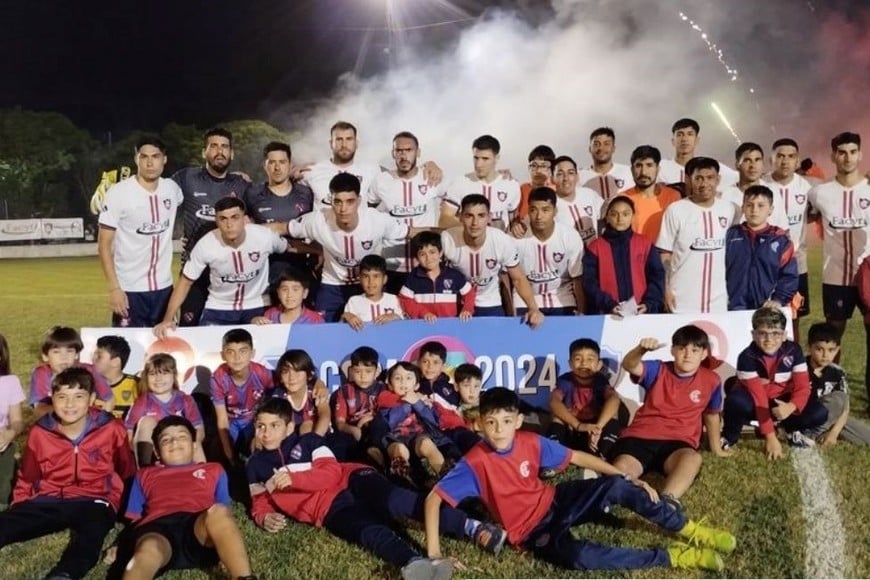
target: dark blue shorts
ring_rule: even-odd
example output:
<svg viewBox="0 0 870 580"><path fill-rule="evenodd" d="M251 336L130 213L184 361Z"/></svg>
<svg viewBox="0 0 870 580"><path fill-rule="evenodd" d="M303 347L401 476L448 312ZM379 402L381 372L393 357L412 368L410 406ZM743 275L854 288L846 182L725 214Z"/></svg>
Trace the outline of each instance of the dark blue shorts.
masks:
<svg viewBox="0 0 870 580"><path fill-rule="evenodd" d="M217 310L207 308L203 310L199 325L202 326L225 326L249 324L253 318L264 315L265 307L240 310Z"/></svg>
<svg viewBox="0 0 870 580"><path fill-rule="evenodd" d="M112 315L112 327L153 327L162 321L165 314L167 305L172 292L172 286L160 290L143 292L125 292L129 305L127 318L116 314Z"/></svg>
<svg viewBox="0 0 870 580"><path fill-rule="evenodd" d="M355 295L362 294L362 290L359 284L337 285L321 284L317 294L315 309L323 314L326 322L334 322L338 321L349 298Z"/></svg>
<svg viewBox="0 0 870 580"><path fill-rule="evenodd" d="M481 307L476 306L474 312L474 317L502 317L506 316L504 309L501 305L497 306Z"/></svg>
<svg viewBox="0 0 870 580"><path fill-rule="evenodd" d="M857 287L853 286L847 286L823 284L822 291L824 315L827 320L838 321L848 321L852 316L856 307L863 312L863 308L860 302Z"/></svg>

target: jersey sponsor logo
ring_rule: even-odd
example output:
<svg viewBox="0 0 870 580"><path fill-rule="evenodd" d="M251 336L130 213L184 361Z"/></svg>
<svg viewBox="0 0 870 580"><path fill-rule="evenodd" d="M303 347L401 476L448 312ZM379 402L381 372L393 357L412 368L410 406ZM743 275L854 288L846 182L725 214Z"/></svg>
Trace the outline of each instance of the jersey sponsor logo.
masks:
<svg viewBox="0 0 870 580"><path fill-rule="evenodd" d="M193 192L193 197L204 197L208 195L208 193L206 192L195 192L197 191Z"/></svg>
<svg viewBox="0 0 870 580"><path fill-rule="evenodd" d="M144 222L140 227L136 229L136 233L142 235L158 235L168 230L170 221L167 217L167 219L157 223L149 222Z"/></svg>
<svg viewBox="0 0 870 580"><path fill-rule="evenodd" d="M352 258L337 257L336 262L340 265L347 268L353 268L359 265L359 260Z"/></svg>
<svg viewBox="0 0 870 580"><path fill-rule="evenodd" d="M803 222L804 215L802 213L798 214L794 214L788 215L788 222L789 226L797 225Z"/></svg>
<svg viewBox="0 0 870 580"><path fill-rule="evenodd" d="M259 275L260 271L259 269L250 272L246 272L227 274L220 277L221 282L230 284L235 283L246 283L252 281Z"/></svg>
<svg viewBox="0 0 870 580"><path fill-rule="evenodd" d="M256 262L260 259L261 255L261 252L257 251L251 251L253 252L248 252L248 256L251 261Z"/></svg>
<svg viewBox="0 0 870 580"><path fill-rule="evenodd" d="M531 282L538 283L542 283L554 281L559 278L559 273L555 270L545 270L543 271L531 271L526 274L527 279Z"/></svg>
<svg viewBox="0 0 870 580"><path fill-rule="evenodd" d="M195 212L195 216L200 219L207 221L215 221L215 211L212 205L204 204Z"/></svg>
<svg viewBox="0 0 870 580"><path fill-rule="evenodd" d="M806 199L806 195L804 194L798 194L796 195L795 195L794 199L797 204L802 205L805 203Z"/></svg>
<svg viewBox="0 0 870 580"><path fill-rule="evenodd" d="M478 287L483 287L487 286L492 282L493 278L492 276L476 276L470 278L471 283Z"/></svg>
<svg viewBox="0 0 870 580"><path fill-rule="evenodd" d="M690 246L690 249L694 251L715 251L723 249L725 245L725 238L703 238L699 237L694 240Z"/></svg>
<svg viewBox="0 0 870 580"><path fill-rule="evenodd" d="M553 259L556 263L560 263L564 258L565 254L561 252L554 252L553 255Z"/></svg>
<svg viewBox="0 0 870 580"><path fill-rule="evenodd" d="M496 259L494 258L486 258L485 263L486 267L491 270L496 268L496 267L498 263Z"/></svg>
<svg viewBox="0 0 870 580"><path fill-rule="evenodd" d="M390 215L397 217L412 217L425 214L427 210L427 204L420 204L422 205L408 206L401 206L397 205L389 210Z"/></svg>
<svg viewBox="0 0 870 580"><path fill-rule="evenodd" d="M701 391L696 389L696 390L691 391L689 394L689 398L694 404L700 403L701 399Z"/></svg>
<svg viewBox="0 0 870 580"><path fill-rule="evenodd" d="M373 241L371 240L366 240L361 242L361 245L362 249L366 250L370 250L371 249L373 245Z"/></svg>
<svg viewBox="0 0 870 580"><path fill-rule="evenodd" d="M507 197L507 192L503 191L498 191L497 193L497 197L500 202L502 202L506 201Z"/></svg>
<svg viewBox="0 0 870 580"><path fill-rule="evenodd" d="M206 470L204 469L198 469L194 471L193 470L192 475L193 477L198 479L203 480L206 478Z"/></svg>
<svg viewBox="0 0 870 580"><path fill-rule="evenodd" d="M519 473L521 477L526 478L530 477L530 473L529 460L524 460L526 461L522 461L519 467Z"/></svg>
<svg viewBox="0 0 870 580"><path fill-rule="evenodd" d="M596 236L596 231L594 227L588 228L582 228L578 222L578 228L577 230L581 237L584 242L588 241L592 239Z"/></svg>
<svg viewBox="0 0 870 580"><path fill-rule="evenodd" d="M267 212L272 211L273 208L271 207L261 207L257 208L257 211L262 214Z"/></svg>
<svg viewBox="0 0 870 580"><path fill-rule="evenodd" d="M843 229L847 230L852 229L862 229L867 227L867 220L863 217L847 217L849 218L834 216L829 223L832 229Z"/></svg>

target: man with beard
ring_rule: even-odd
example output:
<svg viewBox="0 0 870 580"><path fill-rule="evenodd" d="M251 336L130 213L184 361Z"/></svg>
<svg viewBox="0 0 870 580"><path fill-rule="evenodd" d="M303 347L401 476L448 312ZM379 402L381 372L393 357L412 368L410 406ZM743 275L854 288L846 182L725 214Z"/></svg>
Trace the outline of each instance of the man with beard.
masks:
<svg viewBox="0 0 870 580"><path fill-rule="evenodd" d="M590 168L578 170L578 183L582 186L594 190L606 201L630 187L632 182L630 168L624 165L613 162L613 155L615 151L615 132L609 127L601 127L594 130L590 135L589 152L592 158L593 163Z"/></svg>
<svg viewBox="0 0 870 580"><path fill-rule="evenodd" d="M371 190L371 202L379 210L412 227L434 228L438 226L439 215L443 194L437 186L429 186L417 164L420 152L419 142L416 136L404 130L393 138L392 157L396 164L396 169L379 173L374 180ZM411 250L411 240L407 239L400 243L384 246L383 256L387 261L389 272L386 288L387 292L398 295L410 270L414 268L414 256Z"/></svg>
<svg viewBox="0 0 870 580"><path fill-rule="evenodd" d="M320 209L331 207L332 201L332 194L329 189L330 180L338 173L348 173L357 177L361 184L361 197L364 203L368 203L370 199L369 194L371 185L375 177L381 170L377 165L362 163L355 160L358 143L356 126L344 121L338 121L330 128L330 146L332 153L331 159L316 163L302 170L304 178L313 192L315 208Z"/></svg>
<svg viewBox="0 0 870 580"><path fill-rule="evenodd" d="M184 199L182 206L183 224L183 244L182 263L186 262L190 252L200 238L216 227L214 205L219 200L228 196L238 197L244 199L249 183L239 175L229 173L229 167L233 157L232 133L221 127L209 129L205 134L202 155L205 162L205 167L191 167L179 170L171 177L181 188ZM180 309L179 326L196 326L200 318L208 295L209 273L207 268L193 285Z"/></svg>
<svg viewBox="0 0 870 580"><path fill-rule="evenodd" d="M661 155L658 149L649 145L636 147L631 156L631 168L632 176L635 186L623 193L634 203L635 209L632 226L634 232L643 234L655 242L659 234L664 213L669 205L681 199L680 192L658 182L659 165L661 160Z"/></svg>
<svg viewBox="0 0 870 580"><path fill-rule="evenodd" d="M295 183L290 179L291 167L291 149L288 143L270 142L264 148L264 170L267 176L267 182L251 185L245 198L248 214L255 223L262 224L277 222L289 222L313 210L313 194L310 188L302 182ZM309 246L304 246L297 241L290 241L297 253L282 253L270 255L270 284L275 282L286 268L292 267L311 273L314 265L310 256L305 253L314 249Z"/></svg>

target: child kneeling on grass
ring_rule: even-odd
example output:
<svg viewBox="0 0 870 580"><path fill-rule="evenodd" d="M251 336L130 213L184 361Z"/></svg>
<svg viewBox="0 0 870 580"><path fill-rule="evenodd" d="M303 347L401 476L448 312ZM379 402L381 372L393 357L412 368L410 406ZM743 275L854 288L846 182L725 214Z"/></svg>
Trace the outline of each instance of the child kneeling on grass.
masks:
<svg viewBox="0 0 870 580"><path fill-rule="evenodd" d="M272 533L278 533L287 526L287 517L325 529L340 538L369 550L382 559L401 568L403 579L425 580L450 577L454 566L450 560L424 558L417 550L394 531L395 522L404 519L423 520L424 496L395 485L369 466L355 463L339 463L320 437L313 433L302 435L296 434L291 417L292 411L287 401L274 398L265 401L257 410L255 420L258 449L248 461L246 469L252 500L251 515L257 525ZM457 537L469 537L482 548L495 553L502 548L506 534L500 527L468 518L463 512L445 506L435 517L443 531Z"/></svg>
<svg viewBox="0 0 870 580"><path fill-rule="evenodd" d="M119 554L114 572L117 576L122 568L124 580L153 578L169 570L209 568L221 561L233 580L254 580L242 535L233 516L227 475L218 463L196 463L196 429L187 418L172 415L160 419L153 432L152 440L161 464L144 468L135 475L125 516L134 522L119 543Z"/></svg>
<svg viewBox="0 0 870 580"><path fill-rule="evenodd" d="M675 503L659 499L655 491L642 481L630 479L616 468L593 455L568 449L559 443L529 432L518 431L522 424L517 394L510 390L499 387L487 390L481 395L480 412L484 440L468 453L433 489L425 501L427 555L434 559L441 558L439 512L444 501L453 506L467 498L478 497L505 527L511 544L557 566L572 569L631 569L659 566L723 570L724 564L719 552L730 553L736 548L736 540L732 534L688 520L683 510ZM667 549L639 549L602 546L573 536L570 528L596 518L616 504L625 507L696 545L677 543ZM537 476L541 469L564 469L570 464L598 471L606 476L595 479L566 481L554 487L542 482Z"/></svg>

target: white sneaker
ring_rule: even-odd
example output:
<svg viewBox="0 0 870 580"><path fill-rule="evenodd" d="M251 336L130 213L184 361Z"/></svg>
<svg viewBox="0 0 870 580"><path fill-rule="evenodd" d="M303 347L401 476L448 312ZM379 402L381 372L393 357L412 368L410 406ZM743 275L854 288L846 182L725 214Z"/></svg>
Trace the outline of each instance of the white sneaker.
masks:
<svg viewBox="0 0 870 580"><path fill-rule="evenodd" d="M788 434L787 437L788 444L792 447L797 448L808 448L815 447L816 443L814 439L805 435L799 431L795 431Z"/></svg>

